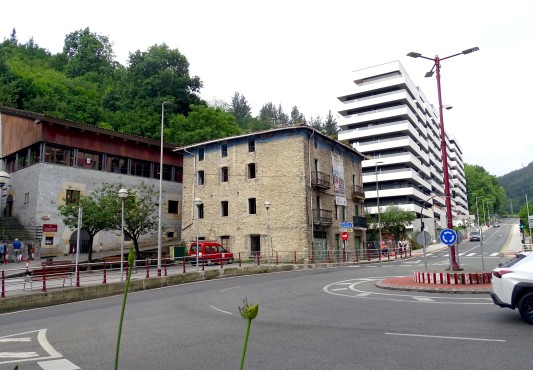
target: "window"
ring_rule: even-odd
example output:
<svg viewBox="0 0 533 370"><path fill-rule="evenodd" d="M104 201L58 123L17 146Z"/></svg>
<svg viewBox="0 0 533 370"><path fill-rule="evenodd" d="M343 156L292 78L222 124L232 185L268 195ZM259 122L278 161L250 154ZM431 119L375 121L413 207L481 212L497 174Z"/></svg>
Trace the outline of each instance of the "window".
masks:
<svg viewBox="0 0 533 370"><path fill-rule="evenodd" d="M76 190L66 190L66 203L67 205L74 204L78 204L78 203L80 199L80 191Z"/></svg>
<svg viewBox="0 0 533 370"><path fill-rule="evenodd" d="M229 214L229 206L228 201L222 201L221 204L221 216L223 217L227 217Z"/></svg>
<svg viewBox="0 0 533 370"><path fill-rule="evenodd" d="M342 216L342 221L346 221L346 206L341 206Z"/></svg>
<svg viewBox="0 0 533 370"><path fill-rule="evenodd" d="M196 207L198 207L197 212L198 212L197 214L199 219L203 219L204 217L204 206L205 205L201 204Z"/></svg>
<svg viewBox="0 0 533 370"><path fill-rule="evenodd" d="M163 164L163 170L162 179L166 181L172 181L172 172L173 166ZM160 176L159 167L160 169L160 164L158 163L154 163L154 168L155 178L159 178Z"/></svg>
<svg viewBox="0 0 533 370"><path fill-rule="evenodd" d="M100 170L101 169L100 164L101 163L100 156L102 155L95 153L87 152L79 150L78 149L77 156L77 161L76 166L85 168L90 169Z"/></svg>
<svg viewBox="0 0 533 370"><path fill-rule="evenodd" d="M171 214L178 214L179 212L179 201L168 200L168 213Z"/></svg>
<svg viewBox="0 0 533 370"><path fill-rule="evenodd" d="M229 251L229 243L230 237L228 236L221 236L220 239L220 243L224 248L225 250Z"/></svg>
<svg viewBox="0 0 533 370"><path fill-rule="evenodd" d="M128 159L119 157L107 156L105 168L105 170L109 172L127 174L128 170L127 165L127 160Z"/></svg>
<svg viewBox="0 0 533 370"><path fill-rule="evenodd" d="M227 157L228 153L228 147L227 143L222 143L221 146L221 157Z"/></svg>
<svg viewBox="0 0 533 370"><path fill-rule="evenodd" d="M50 163L66 165L70 166L72 159L72 151L69 149L64 149L50 146L46 144L45 151L45 162Z"/></svg>
<svg viewBox="0 0 533 370"><path fill-rule="evenodd" d="M256 178L256 164L254 163L250 163L246 166L248 167L247 172L247 173L249 179L253 179Z"/></svg>
<svg viewBox="0 0 533 370"><path fill-rule="evenodd" d="M248 206L249 214L256 214L256 198L249 198L248 201Z"/></svg>
<svg viewBox="0 0 533 370"><path fill-rule="evenodd" d="M204 148L199 148L198 151L198 161L202 161L204 160L205 152Z"/></svg>
<svg viewBox="0 0 533 370"><path fill-rule="evenodd" d="M142 177L150 178L151 165L150 162L133 159L131 159L130 164L130 171L131 175Z"/></svg>
<svg viewBox="0 0 533 370"><path fill-rule="evenodd" d="M260 255L261 253L260 235L250 235L250 250L252 255Z"/></svg>
<svg viewBox="0 0 533 370"><path fill-rule="evenodd" d="M198 171L198 177L197 179L198 185L204 185L205 183L205 174L203 170L199 170L201 171Z"/></svg>
<svg viewBox="0 0 533 370"><path fill-rule="evenodd" d="M221 177L220 181L223 182L228 182L228 167L222 167L220 173Z"/></svg>
<svg viewBox="0 0 533 370"><path fill-rule="evenodd" d="M253 138L249 139L248 144L248 148L249 152L255 152L255 140L256 139Z"/></svg>

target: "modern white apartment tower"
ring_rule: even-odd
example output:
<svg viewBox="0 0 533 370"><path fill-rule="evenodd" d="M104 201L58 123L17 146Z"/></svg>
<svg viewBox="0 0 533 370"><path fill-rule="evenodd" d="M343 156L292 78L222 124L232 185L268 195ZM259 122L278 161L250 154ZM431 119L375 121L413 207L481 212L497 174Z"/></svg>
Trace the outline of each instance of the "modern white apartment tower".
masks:
<svg viewBox="0 0 533 370"><path fill-rule="evenodd" d="M354 71L351 76L351 82L339 98L339 141L347 143L372 158L363 162L363 182L366 200L366 211L371 214L378 214L378 201L381 213L390 205L396 205L405 210L414 211L418 218L411 226L413 231L420 231L422 218L428 232L436 238L438 230L447 227L442 164L441 141L438 107L433 106L426 98L421 90L413 83L400 62L396 61ZM451 194L455 195L452 199L452 209L454 224L462 222L468 216L467 205L466 183L461 148L454 138L446 134L446 140Z"/></svg>

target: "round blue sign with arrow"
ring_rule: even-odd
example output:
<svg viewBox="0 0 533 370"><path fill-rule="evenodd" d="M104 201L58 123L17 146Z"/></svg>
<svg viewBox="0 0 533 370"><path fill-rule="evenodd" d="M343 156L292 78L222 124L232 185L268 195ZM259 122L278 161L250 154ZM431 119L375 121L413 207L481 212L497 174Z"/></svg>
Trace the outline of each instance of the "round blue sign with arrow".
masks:
<svg viewBox="0 0 533 370"><path fill-rule="evenodd" d="M447 245L450 245L454 244L457 240L457 234L454 230L448 229L443 229L440 234L440 238L441 242Z"/></svg>

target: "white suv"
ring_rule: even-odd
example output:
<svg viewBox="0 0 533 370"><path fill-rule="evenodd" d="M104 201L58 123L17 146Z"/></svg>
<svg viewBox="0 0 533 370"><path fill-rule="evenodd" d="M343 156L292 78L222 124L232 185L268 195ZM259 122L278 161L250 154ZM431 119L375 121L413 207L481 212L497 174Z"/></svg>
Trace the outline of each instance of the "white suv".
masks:
<svg viewBox="0 0 533 370"><path fill-rule="evenodd" d="M529 254L525 256L519 256L501 265L493 270L491 282L492 286L490 295L496 305L513 309L518 308L521 316L527 323L533 324L533 254Z"/></svg>

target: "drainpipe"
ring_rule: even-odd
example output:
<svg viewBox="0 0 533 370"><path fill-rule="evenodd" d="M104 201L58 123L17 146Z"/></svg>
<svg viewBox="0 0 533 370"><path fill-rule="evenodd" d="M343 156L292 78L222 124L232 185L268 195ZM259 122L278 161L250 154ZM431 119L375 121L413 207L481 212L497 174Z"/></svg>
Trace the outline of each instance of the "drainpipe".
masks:
<svg viewBox="0 0 533 370"><path fill-rule="evenodd" d="M308 144L308 152L309 174L310 174L309 181L309 190L307 193L309 197L310 210L311 230L310 238L311 246L311 253L314 253L314 223L313 204L312 177L313 177L312 173L311 150L311 145L312 145L311 141L315 133L315 129L312 129L312 133L309 137ZM308 255L309 258L309 252Z"/></svg>
<svg viewBox="0 0 533 370"><path fill-rule="evenodd" d="M196 197L196 180L197 182L196 175L196 155L193 153L184 148L183 151L186 153L190 154L193 158L194 166L193 166L192 187L191 209L191 216L192 214L191 220L194 220L195 215L194 214L194 206L195 208L194 200Z"/></svg>

